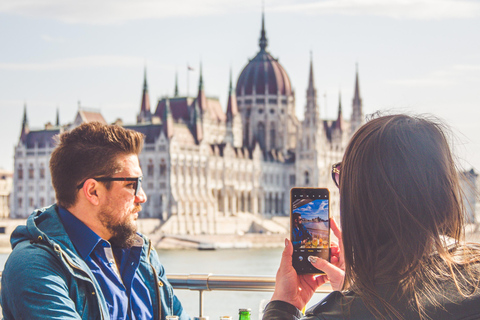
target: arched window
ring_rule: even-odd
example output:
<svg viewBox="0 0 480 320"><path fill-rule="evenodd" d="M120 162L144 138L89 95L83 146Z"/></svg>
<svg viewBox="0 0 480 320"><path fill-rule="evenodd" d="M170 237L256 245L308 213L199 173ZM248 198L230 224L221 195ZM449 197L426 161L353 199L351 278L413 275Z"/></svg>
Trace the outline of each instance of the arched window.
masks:
<svg viewBox="0 0 480 320"><path fill-rule="evenodd" d="M309 183L309 172L307 171L306 170L304 174L305 178L305 185L307 185L308 187Z"/></svg>
<svg viewBox="0 0 480 320"><path fill-rule="evenodd" d="M262 150L265 150L265 126L263 122L259 122L257 128L257 139L259 143Z"/></svg>
<svg viewBox="0 0 480 320"><path fill-rule="evenodd" d="M270 135L270 149L275 149L276 147L276 134L275 123L273 122L271 122Z"/></svg>

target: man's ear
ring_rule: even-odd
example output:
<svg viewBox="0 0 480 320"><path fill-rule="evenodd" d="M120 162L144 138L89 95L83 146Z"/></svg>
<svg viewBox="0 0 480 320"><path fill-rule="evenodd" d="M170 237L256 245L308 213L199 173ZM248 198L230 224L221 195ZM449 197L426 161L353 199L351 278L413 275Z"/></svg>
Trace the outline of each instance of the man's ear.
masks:
<svg viewBox="0 0 480 320"><path fill-rule="evenodd" d="M101 190L99 190L101 187L100 183L94 179L87 179L85 182L81 191L86 200L90 202L93 205L99 205L100 203L99 195L101 194Z"/></svg>

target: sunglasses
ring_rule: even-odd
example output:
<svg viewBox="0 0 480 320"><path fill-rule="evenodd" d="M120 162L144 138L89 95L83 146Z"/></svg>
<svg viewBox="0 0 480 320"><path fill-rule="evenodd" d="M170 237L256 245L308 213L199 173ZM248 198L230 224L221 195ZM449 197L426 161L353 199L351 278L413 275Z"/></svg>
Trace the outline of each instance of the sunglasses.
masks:
<svg viewBox="0 0 480 320"><path fill-rule="evenodd" d="M133 186L134 192L134 196L137 196L138 192L140 191L142 182L143 176L138 176L140 177L106 177L92 178L95 180L101 182L118 181L122 181L126 182L128 181L132 181L134 182ZM81 189L83 186L86 180L79 185L78 184L77 189Z"/></svg>
<svg viewBox="0 0 480 320"><path fill-rule="evenodd" d="M332 165L332 178L336 186L339 187L340 177L341 162L339 162Z"/></svg>

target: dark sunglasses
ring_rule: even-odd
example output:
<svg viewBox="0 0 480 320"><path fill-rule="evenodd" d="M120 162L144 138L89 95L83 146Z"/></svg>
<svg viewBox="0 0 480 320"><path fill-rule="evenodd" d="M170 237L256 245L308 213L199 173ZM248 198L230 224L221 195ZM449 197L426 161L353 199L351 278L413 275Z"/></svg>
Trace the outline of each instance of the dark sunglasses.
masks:
<svg viewBox="0 0 480 320"><path fill-rule="evenodd" d="M140 177L105 177L93 178L94 180L102 182L117 181L125 181L123 182L130 181L134 181L133 187L134 191L135 189L134 196L137 196L138 193L141 188L141 187L143 176L138 176ZM86 180L79 185L78 184L77 189L81 189L83 186Z"/></svg>
<svg viewBox="0 0 480 320"><path fill-rule="evenodd" d="M339 187L340 177L341 162L340 162L333 164L332 169L332 178L336 186Z"/></svg>

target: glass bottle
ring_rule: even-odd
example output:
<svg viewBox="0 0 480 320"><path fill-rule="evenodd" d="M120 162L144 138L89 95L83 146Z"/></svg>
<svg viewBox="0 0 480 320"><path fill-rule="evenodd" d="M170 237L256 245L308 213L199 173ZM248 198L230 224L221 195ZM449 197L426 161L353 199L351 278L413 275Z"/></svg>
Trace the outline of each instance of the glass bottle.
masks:
<svg viewBox="0 0 480 320"><path fill-rule="evenodd" d="M239 320L251 320L251 309L239 309Z"/></svg>

